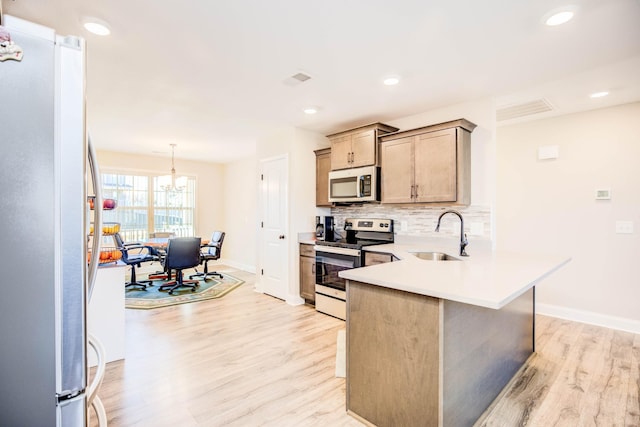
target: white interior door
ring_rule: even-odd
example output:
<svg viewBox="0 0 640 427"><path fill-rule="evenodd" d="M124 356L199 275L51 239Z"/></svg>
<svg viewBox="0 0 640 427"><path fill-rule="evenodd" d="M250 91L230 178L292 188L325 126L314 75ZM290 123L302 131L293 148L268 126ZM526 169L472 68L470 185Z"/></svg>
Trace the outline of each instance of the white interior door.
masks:
<svg viewBox="0 0 640 427"><path fill-rule="evenodd" d="M288 159L284 157L266 160L262 161L262 184L261 188L262 214L262 249L261 257L262 261L261 278L263 292L286 301L288 294L288 237L286 233L288 229L287 206L288 199L287 194L287 173Z"/></svg>

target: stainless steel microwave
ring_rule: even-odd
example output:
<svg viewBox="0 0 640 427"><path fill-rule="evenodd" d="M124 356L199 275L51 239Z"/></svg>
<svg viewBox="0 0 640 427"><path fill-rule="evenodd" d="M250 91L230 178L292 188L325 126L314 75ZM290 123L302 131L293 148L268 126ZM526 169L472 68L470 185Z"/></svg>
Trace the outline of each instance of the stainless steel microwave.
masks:
<svg viewBox="0 0 640 427"><path fill-rule="evenodd" d="M369 166L365 167L355 168L329 172L329 201L333 203L368 202L379 201L379 188L380 168L375 166Z"/></svg>

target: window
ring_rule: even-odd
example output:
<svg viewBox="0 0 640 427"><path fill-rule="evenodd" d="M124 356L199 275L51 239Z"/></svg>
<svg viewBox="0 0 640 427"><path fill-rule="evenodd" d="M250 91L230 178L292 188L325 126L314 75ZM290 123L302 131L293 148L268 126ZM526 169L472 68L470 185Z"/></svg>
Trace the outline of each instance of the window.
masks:
<svg viewBox="0 0 640 427"><path fill-rule="evenodd" d="M103 197L117 199L117 209L104 212L103 220L120 223L121 235L125 241L137 241L144 240L153 232L172 232L179 236L195 236L195 177L180 177L176 179L177 192L170 189L171 181L171 176L132 172L120 173L102 173Z"/></svg>

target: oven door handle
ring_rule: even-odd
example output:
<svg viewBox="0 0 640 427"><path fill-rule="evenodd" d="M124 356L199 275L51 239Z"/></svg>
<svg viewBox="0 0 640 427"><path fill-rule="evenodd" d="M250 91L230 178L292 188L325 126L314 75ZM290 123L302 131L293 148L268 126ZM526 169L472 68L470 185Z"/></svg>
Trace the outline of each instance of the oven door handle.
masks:
<svg viewBox="0 0 640 427"><path fill-rule="evenodd" d="M358 257L361 255L361 251L356 249L345 248L329 246L315 245L314 247L316 254L321 253L338 254L343 255L354 256Z"/></svg>

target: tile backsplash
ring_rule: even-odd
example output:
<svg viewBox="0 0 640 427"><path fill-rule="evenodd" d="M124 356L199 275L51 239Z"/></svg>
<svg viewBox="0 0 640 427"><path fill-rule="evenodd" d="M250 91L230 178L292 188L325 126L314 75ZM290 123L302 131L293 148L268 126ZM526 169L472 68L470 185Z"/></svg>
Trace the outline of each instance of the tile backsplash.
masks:
<svg viewBox="0 0 640 427"><path fill-rule="evenodd" d="M433 235L439 215L449 209L456 210L463 216L465 223L465 232L470 236L478 236L491 240L491 208L487 206L450 207L444 206L432 207L421 205L409 205L405 206L382 204L361 204L363 205L340 206L331 208L331 212L335 219L335 228L337 232L342 233L346 218L389 218L394 220L394 231L397 236L429 236ZM460 236L460 222L456 215L449 214L442 218L440 229L440 235Z"/></svg>

